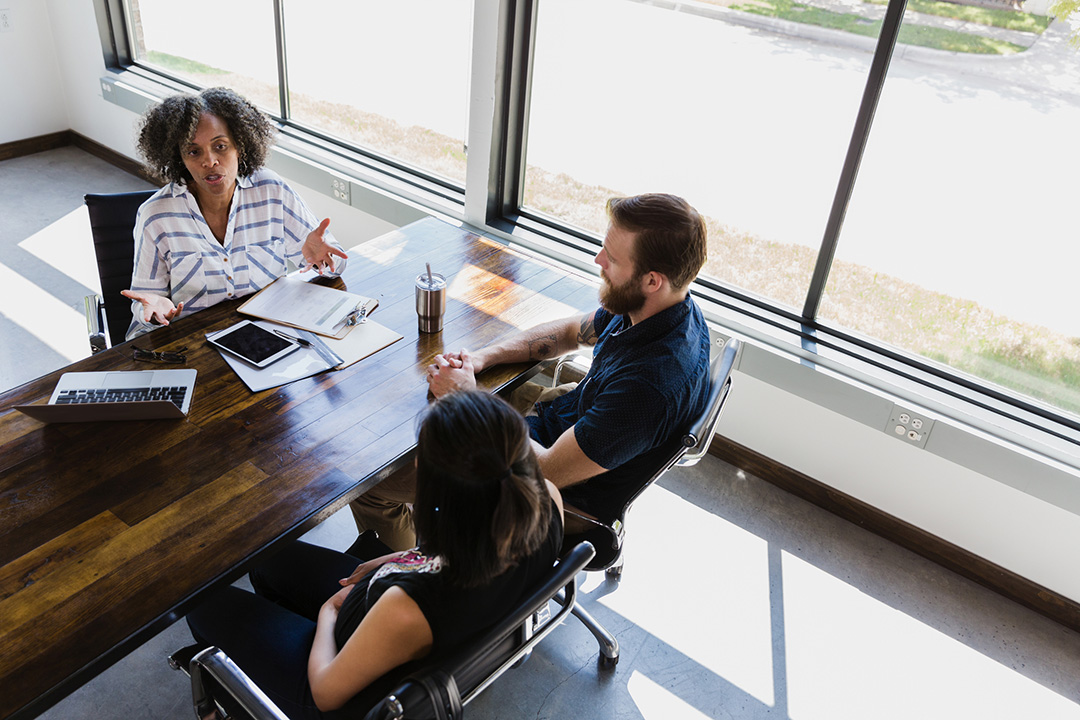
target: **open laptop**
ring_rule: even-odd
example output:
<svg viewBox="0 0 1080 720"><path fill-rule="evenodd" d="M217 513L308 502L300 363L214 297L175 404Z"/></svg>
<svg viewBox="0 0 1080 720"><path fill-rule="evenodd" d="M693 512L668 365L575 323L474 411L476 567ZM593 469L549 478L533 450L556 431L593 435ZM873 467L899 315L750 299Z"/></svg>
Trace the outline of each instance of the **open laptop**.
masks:
<svg viewBox="0 0 1080 720"><path fill-rule="evenodd" d="M191 368L136 371L87 372L69 372L62 375L47 404L14 406L19 411L45 423L157 419L176 419L185 417L190 407L197 371Z"/></svg>

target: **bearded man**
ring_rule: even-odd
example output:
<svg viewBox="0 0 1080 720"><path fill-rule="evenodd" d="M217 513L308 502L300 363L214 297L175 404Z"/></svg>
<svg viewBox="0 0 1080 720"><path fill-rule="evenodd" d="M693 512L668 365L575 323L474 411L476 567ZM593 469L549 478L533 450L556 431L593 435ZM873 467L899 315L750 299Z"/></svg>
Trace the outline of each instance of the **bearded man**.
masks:
<svg viewBox="0 0 1080 720"><path fill-rule="evenodd" d="M526 416L542 473L561 490L567 507L610 524L645 477L651 476L677 444L707 403L710 338L706 323L688 290L706 260L707 236L704 220L684 199L666 194L648 194L608 200L609 225L603 245L594 260L601 268L600 308L585 315L539 325L485 349L438 355L427 371L430 390L436 397L476 386L475 375L496 364L547 360L592 345L593 359L590 371L576 386L555 388L540 396ZM415 543L407 508L414 486L407 471L391 477L351 505L360 530L374 528L391 548L410 547Z"/></svg>

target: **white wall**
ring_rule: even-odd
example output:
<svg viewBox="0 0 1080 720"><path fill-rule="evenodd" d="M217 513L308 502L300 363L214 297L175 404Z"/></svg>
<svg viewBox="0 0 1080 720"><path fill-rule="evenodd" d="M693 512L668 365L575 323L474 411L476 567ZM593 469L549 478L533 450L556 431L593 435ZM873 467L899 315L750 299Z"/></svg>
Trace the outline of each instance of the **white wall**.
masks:
<svg viewBox="0 0 1080 720"><path fill-rule="evenodd" d="M728 405L717 430L724 436L864 502L1074 600L1080 601L1080 578L1068 548L1080 547L1080 516L1012 486L1023 480L1012 468L1001 467L999 479L976 471L888 436L882 427L872 427L773 386L754 376L753 354L744 357L743 370L735 376ZM955 426L939 418L930 439L955 431ZM812 369L793 363L793 372L807 374L806 383L813 384ZM1080 476L1064 474L1065 481L1080 485Z"/></svg>
<svg viewBox="0 0 1080 720"><path fill-rule="evenodd" d="M0 32L0 95L4 109L0 114L0 144L67 130L70 126L56 57L49 5L35 0L3 0L0 5L8 15L11 30ZM96 27L91 17L91 28Z"/></svg>
<svg viewBox="0 0 1080 720"><path fill-rule="evenodd" d="M56 45L55 55L59 70L71 129L130 158L136 158L134 139L134 115L116 106L103 102L99 78L106 72L92 0L48 0Z"/></svg>

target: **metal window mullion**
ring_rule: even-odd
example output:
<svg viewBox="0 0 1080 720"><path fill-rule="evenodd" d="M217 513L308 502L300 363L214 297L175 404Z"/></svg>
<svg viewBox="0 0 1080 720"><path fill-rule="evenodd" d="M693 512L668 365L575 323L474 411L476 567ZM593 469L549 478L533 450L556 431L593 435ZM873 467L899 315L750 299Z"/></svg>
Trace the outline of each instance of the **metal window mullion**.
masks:
<svg viewBox="0 0 1080 720"><path fill-rule="evenodd" d="M133 30L126 21L128 15L124 0L95 0L95 11L105 64L106 68L121 68L134 63L133 41L128 37Z"/></svg>
<svg viewBox="0 0 1080 720"><path fill-rule="evenodd" d="M803 311L804 320L813 322L816 318L831 268L847 208L849 203L900 28L907 0L890 0L885 15L853 131L812 277Z"/></svg>
<svg viewBox="0 0 1080 720"><path fill-rule="evenodd" d="M276 49L279 91L279 108L280 116L283 121L288 121L291 116L290 102L288 81L285 26L284 0L274 0L275 28L276 33L275 42Z"/></svg>
<svg viewBox="0 0 1080 720"><path fill-rule="evenodd" d="M537 0L509 0L507 22L503 30L499 56L507 60L502 66L508 69L501 88L503 96L497 106L499 115L496 119L498 140L497 165L490 184L489 220L517 213L525 179L526 151L538 5Z"/></svg>

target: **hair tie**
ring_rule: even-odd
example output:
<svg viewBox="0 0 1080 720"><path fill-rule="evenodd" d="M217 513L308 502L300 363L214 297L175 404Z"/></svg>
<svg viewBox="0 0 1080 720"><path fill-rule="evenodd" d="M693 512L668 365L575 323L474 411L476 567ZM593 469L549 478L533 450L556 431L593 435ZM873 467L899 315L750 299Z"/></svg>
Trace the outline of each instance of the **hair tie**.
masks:
<svg viewBox="0 0 1080 720"><path fill-rule="evenodd" d="M500 483L504 482L512 478L513 474L513 470L512 466L506 469L499 475L498 479Z"/></svg>

